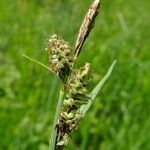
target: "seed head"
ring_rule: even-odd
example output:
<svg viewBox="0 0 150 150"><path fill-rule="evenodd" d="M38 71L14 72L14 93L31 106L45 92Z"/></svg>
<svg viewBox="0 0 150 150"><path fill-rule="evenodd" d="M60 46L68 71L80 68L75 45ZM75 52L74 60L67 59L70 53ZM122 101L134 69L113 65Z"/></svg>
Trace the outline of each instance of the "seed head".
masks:
<svg viewBox="0 0 150 150"><path fill-rule="evenodd" d="M51 68L55 73L59 75L60 78L64 81L65 81L68 74L69 74L72 67L73 61L74 60L73 57L73 53L72 53L70 45L65 41L61 38L54 34L55 35L52 35L50 39L48 41L47 47L49 58L49 63Z"/></svg>

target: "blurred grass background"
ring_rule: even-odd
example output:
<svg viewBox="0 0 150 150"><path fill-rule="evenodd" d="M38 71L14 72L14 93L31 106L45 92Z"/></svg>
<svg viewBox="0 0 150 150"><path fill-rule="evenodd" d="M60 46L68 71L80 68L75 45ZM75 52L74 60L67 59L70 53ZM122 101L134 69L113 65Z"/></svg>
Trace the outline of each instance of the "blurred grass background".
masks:
<svg viewBox="0 0 150 150"><path fill-rule="evenodd" d="M149 28L150 24L150 17L149 13L150 5L149 1L131 0L107 0L102 1L101 12L97 19L95 28L84 46L77 65L81 65L86 61L91 63L95 72L93 86L101 79L114 59L118 59L118 63L111 78L97 98L95 103L86 117L82 121L78 130L73 134L70 146L66 150L125 150L150 150L150 144L150 70L150 32ZM85 14L91 3L91 0L12 0L1 0L0 3L0 150L47 150L49 141L50 129L52 124L58 95L59 85L59 81L56 77L46 70L22 57L23 53L38 60L44 64L48 64L47 54L44 50L46 41L52 33L56 33L74 45L80 25Z"/></svg>

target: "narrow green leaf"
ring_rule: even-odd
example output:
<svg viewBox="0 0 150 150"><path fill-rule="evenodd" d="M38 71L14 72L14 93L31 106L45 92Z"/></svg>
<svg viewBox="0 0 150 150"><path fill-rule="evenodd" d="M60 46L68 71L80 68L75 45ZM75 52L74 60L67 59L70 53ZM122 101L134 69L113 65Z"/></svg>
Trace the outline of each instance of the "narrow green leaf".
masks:
<svg viewBox="0 0 150 150"><path fill-rule="evenodd" d="M93 102L103 86L109 78L110 77L112 73L114 68L117 61L115 60L110 67L108 71L101 81L97 84L97 85L89 95L90 98L87 104L81 106L80 111L80 113L82 114L82 118L84 116L91 106L92 102Z"/></svg>
<svg viewBox="0 0 150 150"><path fill-rule="evenodd" d="M31 58L28 56L24 54L23 53L23 57L24 57L31 61L36 63L49 70L53 73L56 73L52 71L49 67L38 61L32 58Z"/></svg>
<svg viewBox="0 0 150 150"><path fill-rule="evenodd" d="M58 101L56 110L55 115L53 127L51 131L50 141L49 146L49 150L54 150L55 148L56 139L57 133L56 125L60 115L62 104L64 96L64 90L60 90L59 100Z"/></svg>

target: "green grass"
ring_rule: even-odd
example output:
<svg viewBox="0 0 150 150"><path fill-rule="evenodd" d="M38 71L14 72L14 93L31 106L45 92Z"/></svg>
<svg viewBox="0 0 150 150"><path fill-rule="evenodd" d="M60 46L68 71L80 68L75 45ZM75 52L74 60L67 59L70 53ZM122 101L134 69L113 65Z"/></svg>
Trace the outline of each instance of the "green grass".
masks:
<svg viewBox="0 0 150 150"><path fill-rule="evenodd" d="M104 150L146 150L150 149L150 121L149 117L150 109L150 72L149 33L150 35L149 26L150 23L149 18L149 2L137 0L119 0L113 1L110 0L106 1L102 1L101 12L97 20L96 25L88 41L83 48L79 61L76 65L80 66L86 61L91 62L94 70L94 83L90 86L93 87L101 79L106 72L109 66L114 59L119 60L111 78L102 90L88 114L81 123L78 131L73 134L71 143L67 150L73 150L77 149L84 150L95 150L99 149ZM45 43L49 36L55 32L71 43L73 47L82 20L91 2L90 0L83 1L79 0L29 0L16 0L12 1L8 0L1 0L0 3L0 149L17 150L47 150L49 141L50 131L53 123L54 113L58 97L59 83L59 79L52 74L47 70L42 68L36 64L30 62L21 55L25 54L47 65L48 59L47 53L44 51L45 47Z"/></svg>

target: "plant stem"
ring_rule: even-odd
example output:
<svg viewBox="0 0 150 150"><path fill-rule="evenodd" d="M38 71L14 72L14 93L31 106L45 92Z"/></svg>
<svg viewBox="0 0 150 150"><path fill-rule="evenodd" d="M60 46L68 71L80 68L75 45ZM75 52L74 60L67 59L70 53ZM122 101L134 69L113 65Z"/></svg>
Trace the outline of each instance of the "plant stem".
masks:
<svg viewBox="0 0 150 150"><path fill-rule="evenodd" d="M50 142L49 146L49 150L55 150L56 137L57 133L56 125L58 121L60 115L62 104L62 103L64 96L64 90L62 89L61 91L60 89L60 93L58 101L57 106L55 113L55 115L53 127L51 131Z"/></svg>

